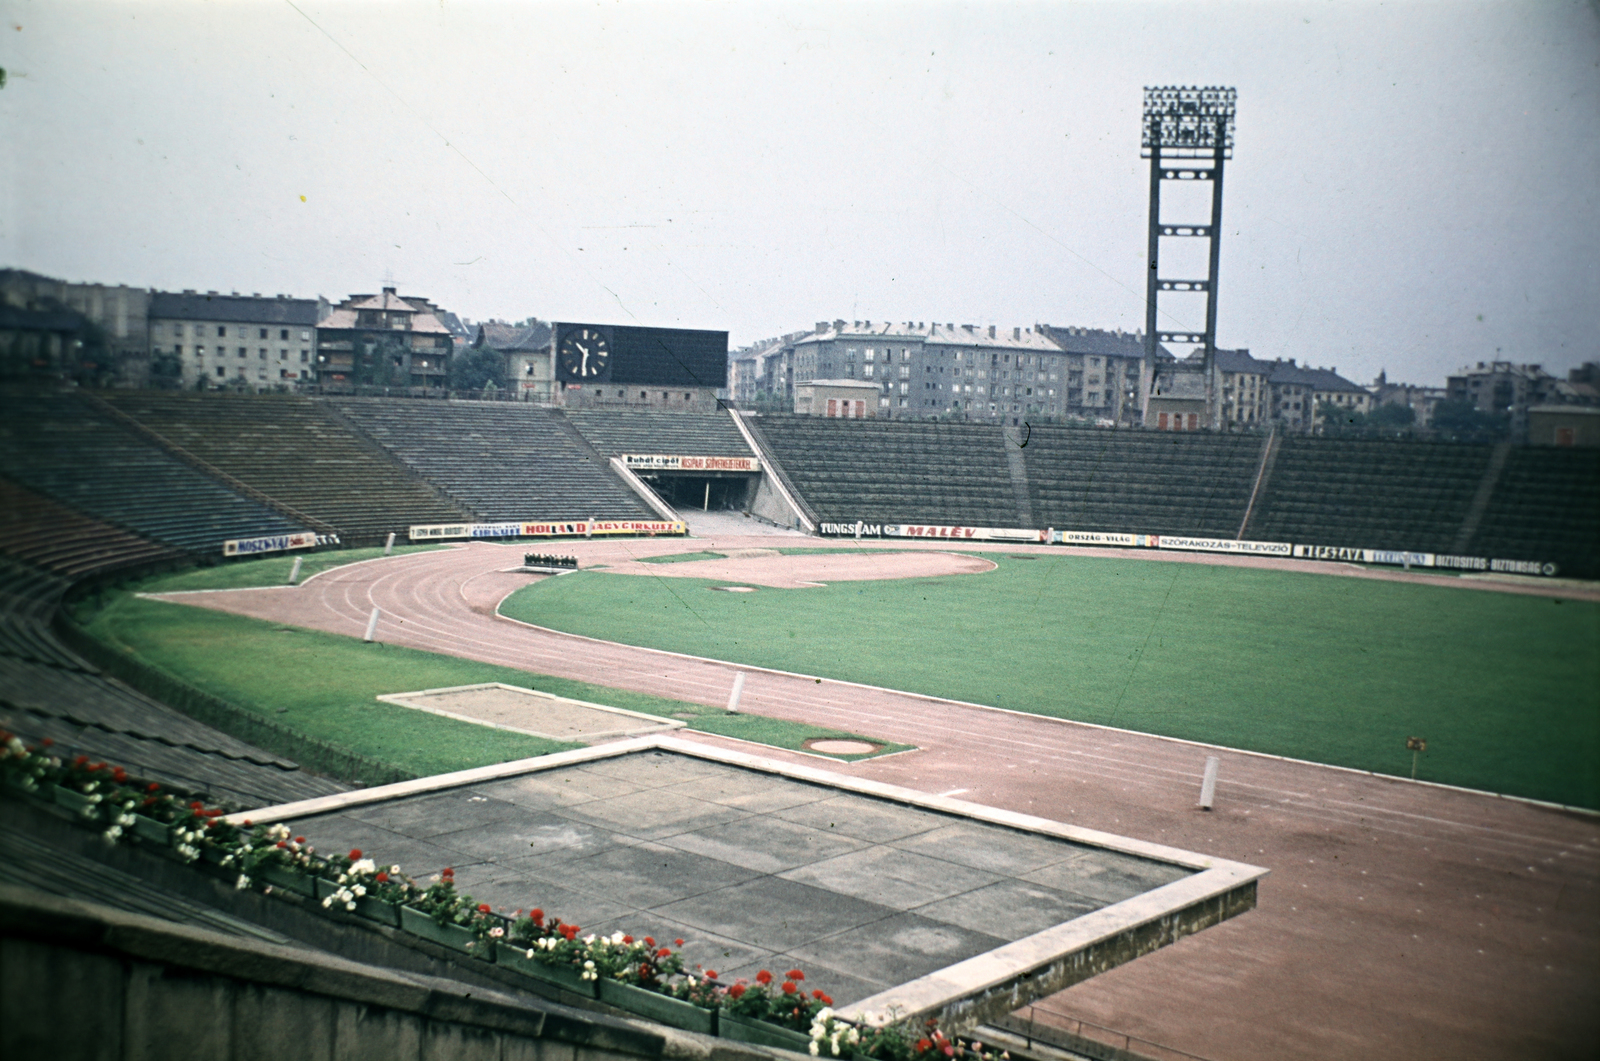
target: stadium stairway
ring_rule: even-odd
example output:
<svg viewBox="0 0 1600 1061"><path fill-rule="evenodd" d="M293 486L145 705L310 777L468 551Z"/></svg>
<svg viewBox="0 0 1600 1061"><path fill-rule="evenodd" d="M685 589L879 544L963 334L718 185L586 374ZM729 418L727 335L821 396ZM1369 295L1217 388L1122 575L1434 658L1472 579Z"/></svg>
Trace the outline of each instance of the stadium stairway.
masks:
<svg viewBox="0 0 1600 1061"><path fill-rule="evenodd" d="M323 398L364 433L459 504L486 521L612 519L656 519L656 515L584 447L579 446L551 411L511 402L476 402L370 398Z"/></svg>
<svg viewBox="0 0 1600 1061"><path fill-rule="evenodd" d="M404 538L410 524L452 522L472 518L469 512L440 494L431 484L336 415L331 407L301 396L139 391L105 392L100 398L178 455L199 461L303 517L309 525L336 534L345 545L378 543L391 531Z"/></svg>

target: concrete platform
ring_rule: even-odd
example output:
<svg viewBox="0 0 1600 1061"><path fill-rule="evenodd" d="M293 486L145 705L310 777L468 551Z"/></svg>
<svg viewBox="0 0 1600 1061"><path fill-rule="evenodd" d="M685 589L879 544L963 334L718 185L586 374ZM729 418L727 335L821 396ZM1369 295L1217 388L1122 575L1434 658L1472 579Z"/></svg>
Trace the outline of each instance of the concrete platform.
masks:
<svg viewBox="0 0 1600 1061"><path fill-rule="evenodd" d="M536 906L588 931L686 939L688 960L717 971L724 982L797 965L847 1013L868 1021L928 1015L955 1029L977 1024L1252 907L1263 869L819 770L655 736L248 813L255 822L285 820L324 850L356 848L421 878L453 865L460 889L506 913Z"/></svg>
<svg viewBox="0 0 1600 1061"><path fill-rule="evenodd" d="M596 741L682 728L686 723L640 712L567 698L505 683L484 683L406 692L378 696L378 700L476 724L562 741Z"/></svg>

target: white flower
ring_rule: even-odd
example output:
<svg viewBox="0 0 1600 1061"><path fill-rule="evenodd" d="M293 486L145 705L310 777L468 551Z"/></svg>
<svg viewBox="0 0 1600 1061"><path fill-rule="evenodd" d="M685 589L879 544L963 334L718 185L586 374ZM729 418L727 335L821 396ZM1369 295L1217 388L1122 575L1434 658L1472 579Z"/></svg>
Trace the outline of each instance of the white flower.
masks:
<svg viewBox="0 0 1600 1061"><path fill-rule="evenodd" d="M530 947L525 953L525 957L530 960L534 959L535 955L535 949Z"/></svg>
<svg viewBox="0 0 1600 1061"><path fill-rule="evenodd" d="M114 824L103 833L103 837L108 844L115 844L117 840L123 833L123 827L119 824Z"/></svg>
<svg viewBox="0 0 1600 1061"><path fill-rule="evenodd" d="M388 871L391 876L401 874L401 867L397 864L390 866Z"/></svg>
<svg viewBox="0 0 1600 1061"><path fill-rule="evenodd" d="M26 749L23 741L19 738L13 735L7 743L7 747L11 753L20 757L26 755Z"/></svg>
<svg viewBox="0 0 1600 1061"><path fill-rule="evenodd" d="M503 937L505 932L504 928L500 926L496 926L489 930L489 936L497 939Z"/></svg>
<svg viewBox="0 0 1600 1061"><path fill-rule="evenodd" d="M365 858L354 862L350 869L351 874L364 875L369 875L376 872L376 866L372 859Z"/></svg>
<svg viewBox="0 0 1600 1061"><path fill-rule="evenodd" d="M356 884L351 890L356 897L365 897L367 891L364 885Z"/></svg>
<svg viewBox="0 0 1600 1061"><path fill-rule="evenodd" d="M625 935L621 930L614 932L609 941L613 946L622 946L624 943L624 937Z"/></svg>
<svg viewBox="0 0 1600 1061"><path fill-rule="evenodd" d="M584 938L584 943L587 945L593 945L597 937L592 934Z"/></svg>
<svg viewBox="0 0 1600 1061"><path fill-rule="evenodd" d="M820 1055L819 1046L817 1040L813 1039L808 1046L808 1050L811 1056L816 1057Z"/></svg>
<svg viewBox="0 0 1600 1061"><path fill-rule="evenodd" d="M241 873L236 882L236 890L244 890L250 887L251 881L247 875Z"/></svg>

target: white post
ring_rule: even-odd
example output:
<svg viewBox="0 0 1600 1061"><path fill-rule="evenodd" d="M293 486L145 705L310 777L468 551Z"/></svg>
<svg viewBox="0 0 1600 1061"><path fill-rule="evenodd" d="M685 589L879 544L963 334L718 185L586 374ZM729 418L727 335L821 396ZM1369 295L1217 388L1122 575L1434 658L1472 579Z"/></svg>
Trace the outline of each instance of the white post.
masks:
<svg viewBox="0 0 1600 1061"><path fill-rule="evenodd" d="M727 710L731 713L738 713L738 707L745 681L745 673L741 671L736 673L728 703Z"/></svg>
<svg viewBox="0 0 1600 1061"><path fill-rule="evenodd" d="M303 557L296 556L293 563L290 573L288 577L287 584L292 586L297 584L302 567Z"/></svg>
<svg viewBox="0 0 1600 1061"><path fill-rule="evenodd" d="M587 539L592 538L592 526L595 521L596 517L591 517L588 523L585 524L585 538Z"/></svg>
<svg viewBox="0 0 1600 1061"><path fill-rule="evenodd" d="M1211 810L1213 804L1219 764L1219 759L1215 756L1207 756L1205 763L1200 801L1201 808L1207 811Z"/></svg>
<svg viewBox="0 0 1600 1061"><path fill-rule="evenodd" d="M395 532L389 532L387 538L383 556L391 556L396 536Z"/></svg>
<svg viewBox="0 0 1600 1061"><path fill-rule="evenodd" d="M377 627L379 619L380 611L378 607L374 607L371 613L364 637L364 642L370 642L374 641Z"/></svg>
<svg viewBox="0 0 1600 1061"><path fill-rule="evenodd" d="M709 494L710 484L708 479L705 485L705 491L703 503L703 511L709 511Z"/></svg>

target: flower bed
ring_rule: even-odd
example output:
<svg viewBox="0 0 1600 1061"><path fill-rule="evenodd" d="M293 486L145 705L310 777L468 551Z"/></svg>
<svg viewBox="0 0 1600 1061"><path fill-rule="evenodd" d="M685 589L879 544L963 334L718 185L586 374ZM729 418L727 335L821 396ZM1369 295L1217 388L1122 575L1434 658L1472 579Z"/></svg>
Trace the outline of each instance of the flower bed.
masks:
<svg viewBox="0 0 1600 1061"><path fill-rule="evenodd" d="M226 810L129 776L125 770L80 756L66 762L51 753L51 740L32 747L0 730L0 768L5 791L60 805L80 823L98 829L106 843L141 842L185 862L204 861L236 873L235 887L289 896L381 923L664 1024L741 1041L801 1051L817 1057L854 1057L888 1061L1007 1061L1007 1056L945 1037L933 1025L860 1028L836 1017L827 993L804 988L805 973L793 968L780 980L764 969L751 980L724 984L715 970L685 968L680 938L672 946L618 932L608 936L582 935L581 928L535 909L506 916L456 891L453 869L445 868L424 886L393 865L381 866L357 848L345 854L321 855L311 843L282 824L236 826L223 820Z"/></svg>

